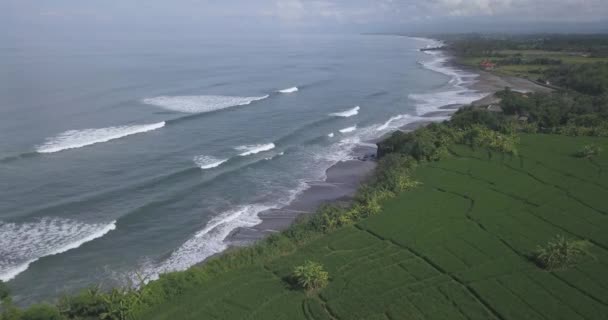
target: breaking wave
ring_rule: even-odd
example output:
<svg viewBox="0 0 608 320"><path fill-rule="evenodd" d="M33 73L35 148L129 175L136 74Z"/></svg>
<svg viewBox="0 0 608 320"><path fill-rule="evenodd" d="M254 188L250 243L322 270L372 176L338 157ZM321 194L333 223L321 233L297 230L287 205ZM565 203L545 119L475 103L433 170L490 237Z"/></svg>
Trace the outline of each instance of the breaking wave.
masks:
<svg viewBox="0 0 608 320"><path fill-rule="evenodd" d="M298 87L293 87L289 88L277 91L280 93L292 93L297 92L299 91Z"/></svg>
<svg viewBox="0 0 608 320"><path fill-rule="evenodd" d="M195 156L193 160L198 167L204 170L207 169L215 168L228 161L230 159L218 159L213 157L202 155L198 156Z"/></svg>
<svg viewBox="0 0 608 320"><path fill-rule="evenodd" d="M469 104L476 100L483 98L487 94L474 91L465 87L465 85L473 82L478 75L473 73L467 72L448 65L449 56L440 51L424 51L425 54L432 56L432 59L420 63L424 68L450 77L448 83L451 87L450 90L420 94L410 94L408 97L416 102L416 110L419 115L439 110L439 108L446 105L455 104L464 105ZM443 43L432 40L427 40L428 44L427 47L439 46Z"/></svg>
<svg viewBox="0 0 608 320"><path fill-rule="evenodd" d="M262 152L271 150L275 148L275 144L273 143L269 143L267 144L247 145L236 147L235 150L240 151L244 151L238 155L242 156L246 156L259 153Z"/></svg>
<svg viewBox="0 0 608 320"><path fill-rule="evenodd" d="M42 257L59 254L79 247L85 243L101 237L116 228L116 221L106 224L89 224L67 219L53 218L44 218L36 222L20 223L6 223L0 222L0 263L0 280L7 281L28 269L29 265Z"/></svg>
<svg viewBox="0 0 608 320"><path fill-rule="evenodd" d="M361 107L357 106L353 108L342 112L332 113L331 112L330 116L342 117L346 118L354 116L358 114Z"/></svg>
<svg viewBox="0 0 608 320"><path fill-rule="evenodd" d="M357 128L357 126L353 126L339 130L342 133L349 133L355 131Z"/></svg>
<svg viewBox="0 0 608 320"><path fill-rule="evenodd" d="M70 149L78 148L90 145L109 141L125 137L131 135L155 130L165 126L165 122L159 122L159 123L140 125L122 126L102 128L77 130L72 130L64 132L55 137L48 138L45 143L37 147L36 150L39 153L52 153Z"/></svg>
<svg viewBox="0 0 608 320"><path fill-rule="evenodd" d="M185 113L204 113L216 111L232 107L248 105L256 101L263 100L269 97L269 95L254 97L222 96L220 95L203 95L199 96L162 96L151 98L147 98L142 100L143 103L160 107L167 110Z"/></svg>

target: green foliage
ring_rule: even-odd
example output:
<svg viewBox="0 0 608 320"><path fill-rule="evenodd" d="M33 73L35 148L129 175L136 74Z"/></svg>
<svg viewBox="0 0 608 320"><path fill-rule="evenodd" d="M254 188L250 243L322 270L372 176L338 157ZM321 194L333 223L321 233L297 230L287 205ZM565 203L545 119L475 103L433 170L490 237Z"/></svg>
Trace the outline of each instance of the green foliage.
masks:
<svg viewBox="0 0 608 320"><path fill-rule="evenodd" d="M9 297L10 295L10 290L6 284L1 279L0 281L0 301L5 299Z"/></svg>
<svg viewBox="0 0 608 320"><path fill-rule="evenodd" d="M534 255L535 260L539 266L547 270L561 270L573 266L579 258L585 254L589 244L588 242L580 240L574 240L568 239L560 235L558 235L544 246L539 246Z"/></svg>
<svg viewBox="0 0 608 320"><path fill-rule="evenodd" d="M608 136L608 95L594 97L573 93L529 93L525 95L508 90L497 93L502 98L501 105L505 115L499 115L500 120L499 131L504 132L514 129L518 131L532 133L538 132L553 133L574 136ZM509 120L509 116L523 116L528 117L528 121L519 124ZM497 130L496 128L486 124L490 128Z"/></svg>
<svg viewBox="0 0 608 320"><path fill-rule="evenodd" d="M450 126L454 128L464 129L472 126L473 125L482 125L487 127L493 130L499 130L502 125L504 121L504 117L497 113L492 112L488 112L485 110L475 109L471 107L466 107L457 111L453 116L449 122Z"/></svg>
<svg viewBox="0 0 608 320"><path fill-rule="evenodd" d="M576 152L575 156L581 158L591 158L595 156L599 155L602 149L598 145L592 144L590 145L585 145L583 148Z"/></svg>
<svg viewBox="0 0 608 320"><path fill-rule="evenodd" d="M412 158L406 155L393 153L385 156L380 160L372 181L373 185L372 190L366 189L361 190L364 193L368 193L389 192L393 194L408 190L416 186L416 182L412 180L410 176L411 172L416 166L416 161ZM387 198L388 194L379 195L381 199Z"/></svg>
<svg viewBox="0 0 608 320"><path fill-rule="evenodd" d="M96 287L83 291L82 293L75 295L62 297L58 303L58 307L65 316L70 319L92 319L96 318L101 314L105 312L106 308L104 300L104 294Z"/></svg>
<svg viewBox="0 0 608 320"><path fill-rule="evenodd" d="M23 312L19 319L22 320L65 320L66 318L61 315L58 309L54 306L46 304L41 304L32 306Z"/></svg>
<svg viewBox="0 0 608 320"><path fill-rule="evenodd" d="M299 286L304 289L308 291L324 288L329 282L329 274L324 270L323 266L319 263L311 261L307 261L302 265L298 266L294 268L292 276Z"/></svg>
<svg viewBox="0 0 608 320"><path fill-rule="evenodd" d="M568 88L585 94L596 95L600 95L608 92L608 63L594 63L592 64L576 64L564 65L556 68L550 69L547 73L548 78L554 83L562 87Z"/></svg>
<svg viewBox="0 0 608 320"><path fill-rule="evenodd" d="M518 142L518 139L516 135L507 135L491 130L486 127L479 125L474 125L466 131L463 137L462 142L474 148L487 148L491 150L512 154L517 154L516 146Z"/></svg>
<svg viewBox="0 0 608 320"><path fill-rule="evenodd" d="M448 155L447 147L457 136L458 132L450 128L444 124L432 124L428 126L409 133L398 131L391 136L378 144L378 156L381 158L390 153L397 153L409 156L419 161L436 161Z"/></svg>

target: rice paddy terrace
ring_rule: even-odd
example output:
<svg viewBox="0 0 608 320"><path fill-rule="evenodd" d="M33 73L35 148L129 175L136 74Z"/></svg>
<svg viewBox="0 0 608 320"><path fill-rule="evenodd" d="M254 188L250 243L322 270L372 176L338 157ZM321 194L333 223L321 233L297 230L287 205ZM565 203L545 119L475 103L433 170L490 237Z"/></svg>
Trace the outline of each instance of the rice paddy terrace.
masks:
<svg viewBox="0 0 608 320"><path fill-rule="evenodd" d="M526 135L521 138L518 157L458 146L451 147L452 156L444 160L423 165L416 169L415 176L422 185L385 203L383 212L352 227L344 228L320 238L293 253L269 262L229 272L211 280L206 285L150 310L141 319L518 319L608 319L608 152L592 158L577 158L572 155L584 145L593 143L608 151L608 139L541 135ZM530 258L531 252L557 235L591 242L589 253L576 265L564 270L548 272L538 267ZM320 261L330 273L330 284L319 292L307 293L291 288L285 280L294 268L306 260Z"/></svg>

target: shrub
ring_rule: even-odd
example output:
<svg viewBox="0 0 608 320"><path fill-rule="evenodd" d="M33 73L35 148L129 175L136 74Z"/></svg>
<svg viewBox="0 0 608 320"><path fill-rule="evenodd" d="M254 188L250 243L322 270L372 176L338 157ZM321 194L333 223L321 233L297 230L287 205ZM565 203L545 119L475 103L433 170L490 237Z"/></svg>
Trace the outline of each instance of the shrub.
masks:
<svg viewBox="0 0 608 320"><path fill-rule="evenodd" d="M585 254L588 246L588 242L580 240L571 240L564 237L565 236L557 235L554 239L549 241L545 246L539 246L534 254L534 258L537 264L544 269L549 270L559 270L574 265L577 259Z"/></svg>
<svg viewBox="0 0 608 320"><path fill-rule="evenodd" d="M9 297L10 295L10 290L6 284L1 280L0 281L0 301L5 299Z"/></svg>
<svg viewBox="0 0 608 320"><path fill-rule="evenodd" d="M320 289L327 286L329 280L329 276L328 272L324 271L323 266L319 263L310 261L306 261L303 265L295 267L293 273L293 277L294 279L300 287L308 291Z"/></svg>
<svg viewBox="0 0 608 320"><path fill-rule="evenodd" d="M412 132L404 132L398 131L394 133L388 138L378 144L378 157L381 159L390 154L399 154L415 158L420 161L435 161L444 157L448 154L447 147L454 139L457 134L456 130L444 124L431 124L426 127L418 129Z"/></svg>
<svg viewBox="0 0 608 320"><path fill-rule="evenodd" d="M475 148L480 147L506 153L517 154L516 145L518 141L518 136L502 134L479 125L474 125L466 131L461 142L469 145Z"/></svg>
<svg viewBox="0 0 608 320"><path fill-rule="evenodd" d="M475 109L470 107L466 107L457 111L452 117L449 123L451 127L456 128L462 129L467 128L473 125L483 125L496 131L502 124L504 120L504 116L493 112L489 112L485 110Z"/></svg>
<svg viewBox="0 0 608 320"><path fill-rule="evenodd" d="M71 319L78 319L82 318L84 319L95 318L107 310L104 302L103 293L96 287L83 291L82 293L75 295L62 297L58 303L58 307L62 314Z"/></svg>
<svg viewBox="0 0 608 320"><path fill-rule="evenodd" d="M22 320L64 320L67 318L64 318L56 307L46 304L41 304L39 305L35 305L29 308L25 311L23 313L19 319Z"/></svg>
<svg viewBox="0 0 608 320"><path fill-rule="evenodd" d="M585 145L583 148L576 152L575 156L581 158L591 158L600 154L601 150L602 149L598 146L593 144L591 145Z"/></svg>

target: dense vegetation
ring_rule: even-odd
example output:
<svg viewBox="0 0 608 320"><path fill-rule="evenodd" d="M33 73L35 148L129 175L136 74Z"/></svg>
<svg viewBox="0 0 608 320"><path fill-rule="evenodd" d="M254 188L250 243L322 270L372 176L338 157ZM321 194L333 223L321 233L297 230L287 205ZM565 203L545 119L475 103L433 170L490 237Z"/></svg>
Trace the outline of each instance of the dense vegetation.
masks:
<svg viewBox="0 0 608 320"><path fill-rule="evenodd" d="M598 63L584 64L575 64L565 65L555 68L548 69L546 72L546 77L552 81L555 85L592 95L608 94L608 62L596 62Z"/></svg>
<svg viewBox="0 0 608 320"><path fill-rule="evenodd" d="M482 61L489 61L498 65L493 71L503 74L519 76L571 90L593 95L600 95L608 92L608 35L567 36L563 35L506 36L485 37L469 35L460 37L449 36L443 37L448 41L450 49L458 56L461 63L478 67Z"/></svg>
<svg viewBox="0 0 608 320"><path fill-rule="evenodd" d="M467 34L463 35L440 35L436 37L446 40L456 53L460 56L485 56L504 57L504 51L540 51L571 52L586 53L593 57L608 57L608 36L604 34L574 35L545 34L517 35L490 35Z"/></svg>

